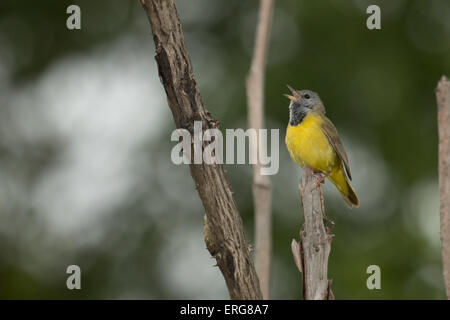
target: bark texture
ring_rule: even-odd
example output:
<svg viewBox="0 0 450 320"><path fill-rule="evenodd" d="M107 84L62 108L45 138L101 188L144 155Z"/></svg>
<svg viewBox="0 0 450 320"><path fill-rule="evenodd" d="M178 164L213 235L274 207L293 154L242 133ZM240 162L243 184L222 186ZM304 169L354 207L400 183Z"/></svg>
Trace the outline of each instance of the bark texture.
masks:
<svg viewBox="0 0 450 320"><path fill-rule="evenodd" d="M248 119L249 127L258 130L258 135L256 139L252 144L252 151L256 156L257 162L253 167L253 182L252 186L255 220L255 244L256 248L255 255L256 267L264 299L269 299L270 279L270 266L272 239L271 234L271 185L268 176L262 175L260 171L262 166L259 157L259 129L264 128L264 96L265 68L270 29L272 17L273 0L260 0L259 14L257 26L253 56L249 73L247 77L247 97Z"/></svg>
<svg viewBox="0 0 450 320"><path fill-rule="evenodd" d="M325 226L324 221L325 217L324 212L324 206L322 189L322 185L316 186L316 177L310 169L304 168L301 183L299 186L301 200L303 208L304 223L300 232L300 242L292 240L291 247L296 265L302 274L303 284L303 295L305 300L333 300L334 296L331 290L331 280L328 280L328 259L331 248L331 244L333 236L330 232L329 228Z"/></svg>
<svg viewBox="0 0 450 320"><path fill-rule="evenodd" d="M439 82L436 90L436 94L438 109L438 121L439 143L439 175L440 197L440 216L441 236L442 248L443 270L444 279L446 290L447 298L450 299L450 82L444 75Z"/></svg>
<svg viewBox="0 0 450 320"><path fill-rule="evenodd" d="M242 220L238 212L232 195L232 191L221 165L211 165L203 164L190 164L190 170L206 213L205 230L205 239L208 250L215 259L225 279L231 299L262 299L259 283L250 253L250 247L244 232ZM156 51L155 57L158 67L159 75L166 92L168 104L172 112L176 127L187 129L193 134L194 121L202 121L203 129L218 128L218 121L214 120L204 106L194 77L192 67L177 11L173 0L140 0L148 16L151 25Z"/></svg>

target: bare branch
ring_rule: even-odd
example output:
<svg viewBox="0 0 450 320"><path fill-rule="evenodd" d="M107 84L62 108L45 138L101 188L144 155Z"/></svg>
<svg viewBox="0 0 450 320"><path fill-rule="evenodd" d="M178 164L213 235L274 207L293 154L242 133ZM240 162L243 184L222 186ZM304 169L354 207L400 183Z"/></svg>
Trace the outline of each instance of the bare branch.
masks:
<svg viewBox="0 0 450 320"><path fill-rule="evenodd" d="M331 244L333 236L325 225L324 218L325 220L322 187L320 184L316 189L316 180L312 171L304 168L301 183L299 187L303 209L304 223L300 232L300 243L293 240L291 247L297 267L302 274L303 282L303 295L305 300L333 300L334 296L330 287L332 282L327 278L328 263L328 259L331 248Z"/></svg>
<svg viewBox="0 0 450 320"><path fill-rule="evenodd" d="M252 142L252 150L256 155L257 162L253 167L253 187L252 185L255 214L255 238L256 250L255 254L256 266L264 299L269 299L270 277L271 235L271 189L270 182L267 176L261 175L260 170L262 166L259 157L259 130L256 140ZM266 59L270 28L272 18L273 0L260 0L259 16L255 38L255 43L251 67L246 81L247 87L248 122L250 127L258 130L264 127L264 84Z"/></svg>
<svg viewBox="0 0 450 320"><path fill-rule="evenodd" d="M446 290L447 298L450 299L450 82L444 75L439 82L436 89L436 94L438 109L439 152L439 173L440 195L440 209L441 231L443 270L444 279Z"/></svg>
<svg viewBox="0 0 450 320"><path fill-rule="evenodd" d="M262 299L259 283L249 251L249 245L243 229L243 224L232 195L232 191L221 165L210 165L203 163L190 166L192 176L206 212L205 238L208 250L216 259L219 267L225 279L231 299ZM189 57L177 11L173 0L140 0L148 16L151 26L156 49L156 60L161 81L166 91L168 104L171 110L177 128L185 128L192 133L194 121L202 121L203 129L218 128L218 122L214 120L204 106L193 74L191 62Z"/></svg>

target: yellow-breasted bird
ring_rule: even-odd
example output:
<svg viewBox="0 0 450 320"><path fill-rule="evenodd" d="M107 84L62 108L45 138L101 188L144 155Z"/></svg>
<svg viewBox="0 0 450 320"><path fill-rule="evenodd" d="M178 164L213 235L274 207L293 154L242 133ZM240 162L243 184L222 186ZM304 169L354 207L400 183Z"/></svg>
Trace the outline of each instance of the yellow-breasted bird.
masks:
<svg viewBox="0 0 450 320"><path fill-rule="evenodd" d="M325 108L318 94L309 90L301 90L297 91L287 85L293 95L284 95L291 100L289 107L290 114L289 123L287 128L285 142L292 159L301 167L308 167L314 171L324 174L318 181L318 186L327 177L336 187L349 207L359 206L359 200L354 190L350 184L351 176L348 158L345 150L334 125L325 115Z"/></svg>

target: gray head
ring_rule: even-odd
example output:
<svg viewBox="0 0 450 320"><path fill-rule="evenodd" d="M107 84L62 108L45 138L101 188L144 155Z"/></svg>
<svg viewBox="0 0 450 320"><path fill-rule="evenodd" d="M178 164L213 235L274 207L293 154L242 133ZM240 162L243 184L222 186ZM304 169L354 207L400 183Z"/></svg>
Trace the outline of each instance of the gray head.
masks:
<svg viewBox="0 0 450 320"><path fill-rule="evenodd" d="M316 92L309 90L295 90L288 85L287 85L293 96L285 94L286 97L291 100L289 107L290 113L290 124L295 125L299 124L308 113L313 112L321 114L325 114L325 108L319 96Z"/></svg>

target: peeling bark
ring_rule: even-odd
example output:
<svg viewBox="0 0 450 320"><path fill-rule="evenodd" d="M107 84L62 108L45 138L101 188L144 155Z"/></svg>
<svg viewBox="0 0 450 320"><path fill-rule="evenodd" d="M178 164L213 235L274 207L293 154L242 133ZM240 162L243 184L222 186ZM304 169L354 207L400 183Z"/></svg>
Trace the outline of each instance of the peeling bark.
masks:
<svg viewBox="0 0 450 320"><path fill-rule="evenodd" d="M439 143L439 175L440 197L440 217L441 235L442 249L443 271L444 279L446 290L447 298L450 299L450 82L444 75L439 82L436 90L436 94L438 109L438 121Z"/></svg>
<svg viewBox="0 0 450 320"><path fill-rule="evenodd" d="M262 129L264 125L264 98L265 68L273 6L273 0L261 0L252 62L246 83L247 91L247 99L248 119L249 127L257 130L258 134L256 140L252 143L254 147L252 151L257 154L253 157L258 161L253 166L253 183L252 187L255 219L255 256L256 266L264 299L269 299L270 285L270 265L272 241L271 218L271 185L268 176L261 175L260 171L262 166L259 157L259 129Z"/></svg>
<svg viewBox="0 0 450 320"><path fill-rule="evenodd" d="M213 257L217 259L217 264L225 279L231 299L262 299L259 283L251 257L248 242L243 229L243 224L233 198L231 188L221 165L211 165L203 164L190 164L190 170L206 213L205 232L205 239L207 247ZM151 26L156 49L156 59L160 79L166 92L168 104L171 111L177 128L184 128L193 133L194 121L201 121L203 130L218 128L218 123L204 107L193 73L192 67L177 11L173 0L140 0L148 16Z"/></svg>
<svg viewBox="0 0 450 320"><path fill-rule="evenodd" d="M331 290L331 280L328 280L328 259L331 248L331 244L333 237L329 228L325 226L324 222L325 216L323 195L321 184L316 189L316 180L312 170L305 168L303 172L301 184L299 186L301 200L303 208L304 223L301 229L299 242L292 240L291 247L295 262L302 275L303 283L303 296L305 300L334 300L334 296Z"/></svg>

